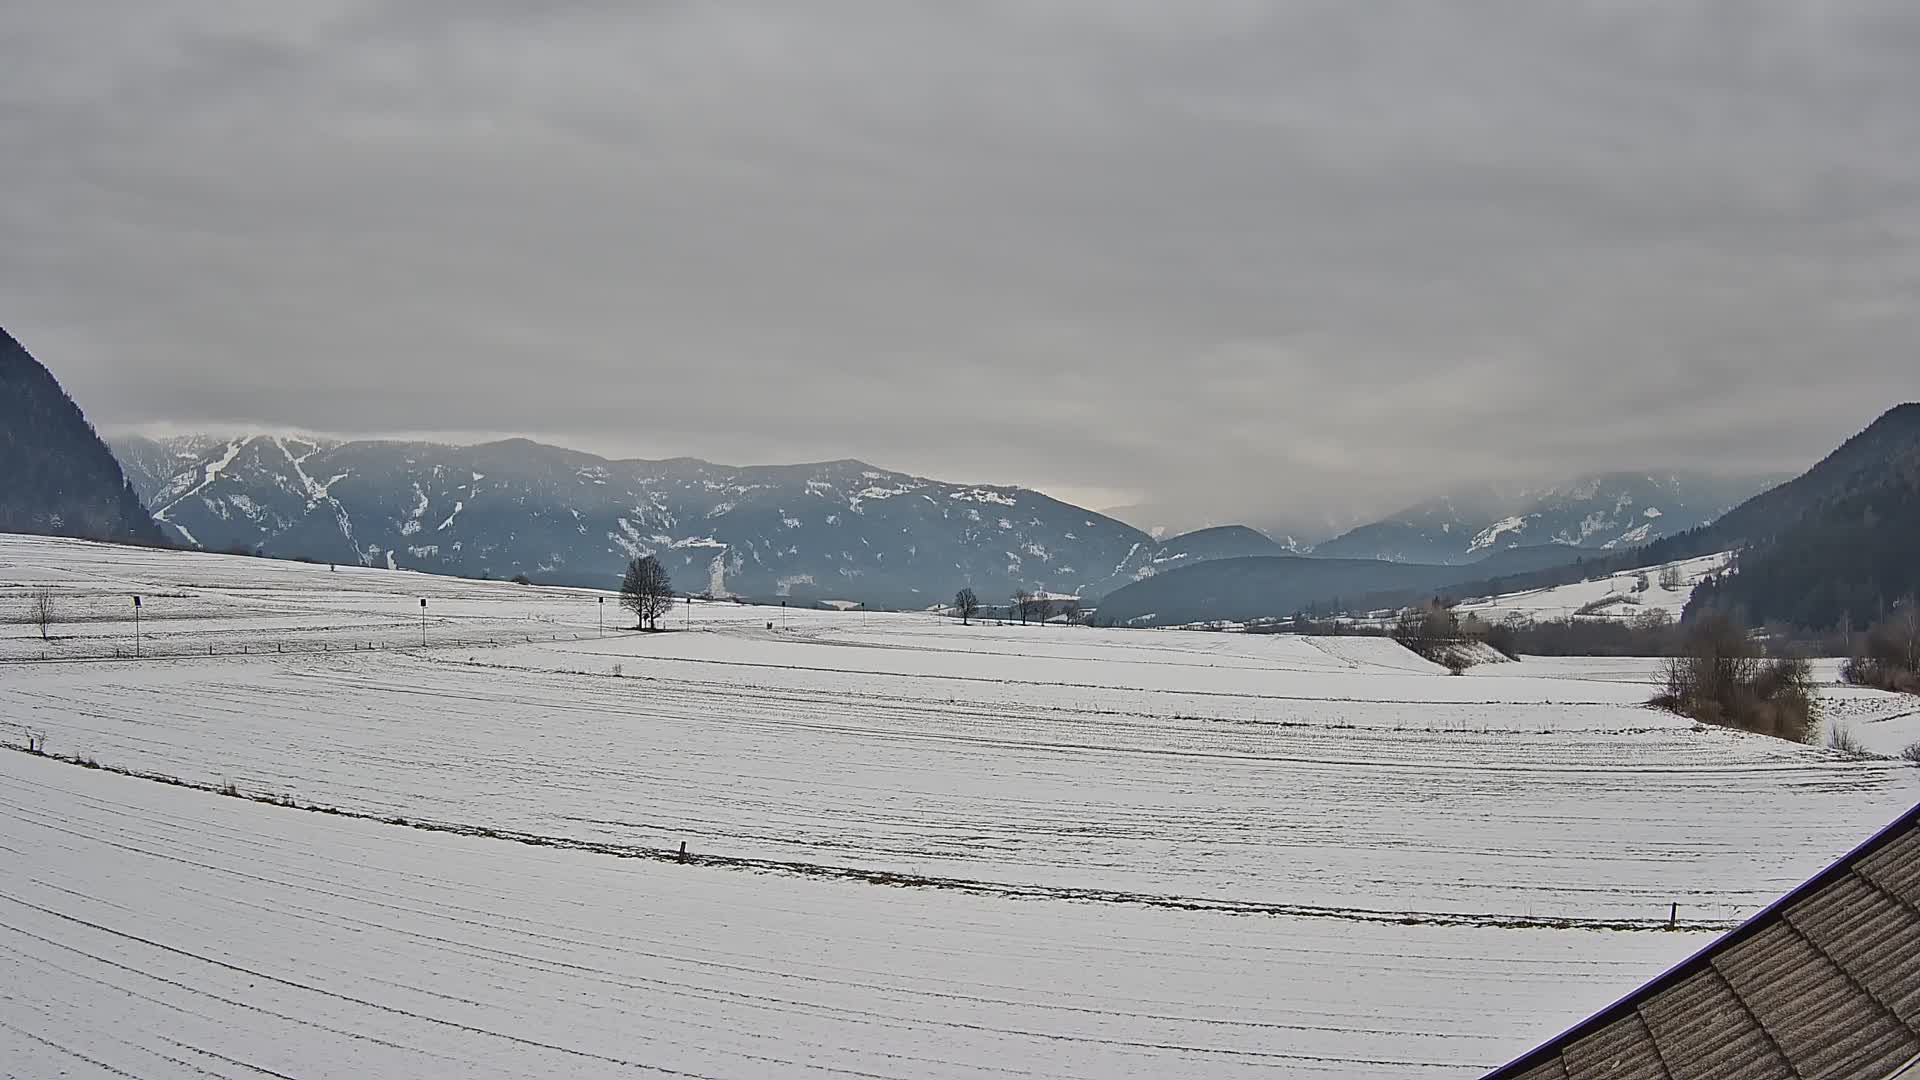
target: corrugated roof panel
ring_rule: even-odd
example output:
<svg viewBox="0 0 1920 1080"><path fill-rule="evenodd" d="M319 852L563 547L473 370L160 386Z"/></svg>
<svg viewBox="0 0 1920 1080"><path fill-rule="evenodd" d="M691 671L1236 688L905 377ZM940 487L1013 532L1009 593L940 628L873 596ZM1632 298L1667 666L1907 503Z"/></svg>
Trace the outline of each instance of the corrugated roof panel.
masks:
<svg viewBox="0 0 1920 1080"><path fill-rule="evenodd" d="M1677 1080L1795 1080L1786 1062L1716 970L1704 969L1641 1004L1639 1012Z"/></svg>
<svg viewBox="0 0 1920 1080"><path fill-rule="evenodd" d="M1909 904L1920 905L1920 830L1911 830L1903 836L1862 859L1857 864L1858 871Z"/></svg>
<svg viewBox="0 0 1920 1080"><path fill-rule="evenodd" d="M1860 878L1852 875L1829 890L1835 903L1797 905L1786 917L1792 924L1829 955L1911 1029L1920 1030L1920 915Z"/></svg>
<svg viewBox="0 0 1920 1080"><path fill-rule="evenodd" d="M1803 1078L1848 1078L1884 1075L1920 1048L1912 1034L1822 952L1783 921L1760 930L1739 949L1729 950L1713 962Z"/></svg>
<svg viewBox="0 0 1920 1080"><path fill-rule="evenodd" d="M1568 1045L1562 1055L1563 1063L1571 1080L1673 1080L1661 1061L1649 1032L1635 1017L1625 1022L1608 1026Z"/></svg>

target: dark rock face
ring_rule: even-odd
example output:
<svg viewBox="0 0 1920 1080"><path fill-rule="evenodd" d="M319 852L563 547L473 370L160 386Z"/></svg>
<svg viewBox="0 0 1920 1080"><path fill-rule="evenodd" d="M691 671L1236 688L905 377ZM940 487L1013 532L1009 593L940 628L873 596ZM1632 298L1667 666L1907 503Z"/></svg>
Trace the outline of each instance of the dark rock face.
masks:
<svg viewBox="0 0 1920 1080"><path fill-rule="evenodd" d="M162 535L122 473L119 463L51 373L9 334L0 329L0 531L160 544Z"/></svg>

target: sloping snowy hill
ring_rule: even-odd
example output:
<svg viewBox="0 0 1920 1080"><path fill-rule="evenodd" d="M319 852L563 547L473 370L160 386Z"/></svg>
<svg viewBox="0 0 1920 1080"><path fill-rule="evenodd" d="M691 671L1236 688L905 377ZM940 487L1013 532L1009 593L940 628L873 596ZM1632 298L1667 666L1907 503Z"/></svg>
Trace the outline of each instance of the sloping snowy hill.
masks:
<svg viewBox="0 0 1920 1080"><path fill-rule="evenodd" d="M1568 618L1627 620L1660 612L1678 621L1698 584L1727 567L1732 556L1728 552L1614 573L1593 580L1465 601L1455 608L1461 616L1471 613L1493 623L1514 617L1538 620Z"/></svg>

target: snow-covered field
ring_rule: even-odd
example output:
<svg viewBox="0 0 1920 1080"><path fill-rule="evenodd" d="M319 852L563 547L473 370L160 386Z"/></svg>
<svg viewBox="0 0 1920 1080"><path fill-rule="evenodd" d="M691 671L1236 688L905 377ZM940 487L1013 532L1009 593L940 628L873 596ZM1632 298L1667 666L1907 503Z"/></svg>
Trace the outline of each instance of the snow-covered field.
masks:
<svg viewBox="0 0 1920 1080"><path fill-rule="evenodd" d="M9 865L0 907L0 1059L109 1075L246 1074L233 1060L301 1075L771 1075L954 1076L1474 1075L1628 990L1789 888L1920 798L1920 768L1693 726L1641 707L1657 666L1640 660L1528 660L1453 678L1388 641L956 624L928 616L694 605L668 634L598 633L598 594L0 536L0 740L44 734L48 752L363 816L327 816L15 754L0 754L0 845ZM1855 729L1900 727L1907 698L1836 691ZM56 590L55 642L17 619L38 584ZM160 659L131 660L133 593ZM1625 929L1663 926L1674 902L1688 930ZM659 861L685 841L693 862Z"/></svg>
<svg viewBox="0 0 1920 1080"><path fill-rule="evenodd" d="M10 754L0 755L0 837L9 863L0 888L0 1059L9 1075L397 1077L928 1077L1465 1076L1673 960L1700 935L1385 925L1324 918L1248 918L1120 905L1012 901L951 891L798 880L448 836L255 804Z"/></svg>

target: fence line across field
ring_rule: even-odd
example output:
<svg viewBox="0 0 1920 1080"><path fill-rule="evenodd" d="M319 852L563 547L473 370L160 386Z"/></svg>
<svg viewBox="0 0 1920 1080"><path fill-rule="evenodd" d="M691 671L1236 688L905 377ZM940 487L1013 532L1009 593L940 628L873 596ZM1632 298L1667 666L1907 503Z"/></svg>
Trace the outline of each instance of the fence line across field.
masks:
<svg viewBox="0 0 1920 1080"><path fill-rule="evenodd" d="M352 652L417 652L456 648L466 648L592 640L600 635L569 632L540 635L530 634L432 638L424 645L414 641L396 642L367 641L242 643L178 645L154 641L149 635L137 650L132 644L90 648L82 651L59 651L44 646L39 656L0 657L0 664L19 663L31 664L104 660L167 660L199 657L287 655Z"/></svg>

